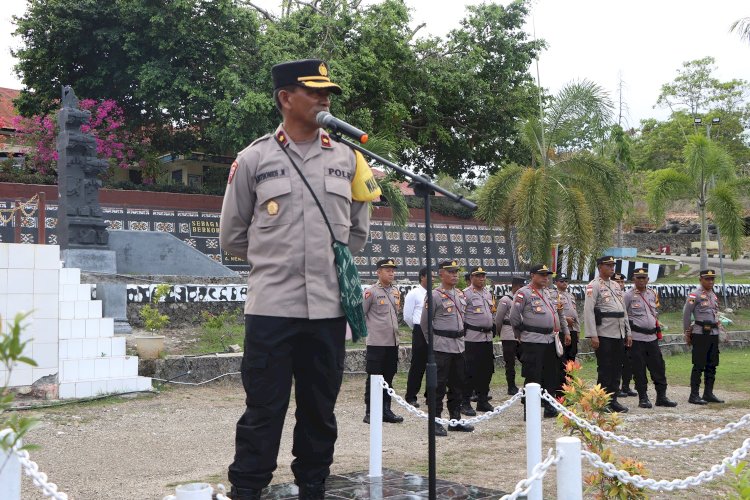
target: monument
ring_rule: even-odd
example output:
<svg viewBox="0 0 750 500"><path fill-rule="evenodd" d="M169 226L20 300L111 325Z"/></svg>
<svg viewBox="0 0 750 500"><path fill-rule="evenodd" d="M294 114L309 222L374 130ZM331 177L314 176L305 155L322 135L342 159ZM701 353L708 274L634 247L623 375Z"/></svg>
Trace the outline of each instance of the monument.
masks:
<svg viewBox="0 0 750 500"><path fill-rule="evenodd" d="M97 144L93 134L81 131L81 126L90 122L90 111L79 109L77 96L69 85L62 88L62 108L58 113L59 133L57 139L58 167L58 200L59 204L57 234L62 253L62 258L66 267L76 267L86 271L116 273L115 252L109 249L109 236L99 201L99 188L103 185L98 176L108 168L108 161L97 158Z"/></svg>

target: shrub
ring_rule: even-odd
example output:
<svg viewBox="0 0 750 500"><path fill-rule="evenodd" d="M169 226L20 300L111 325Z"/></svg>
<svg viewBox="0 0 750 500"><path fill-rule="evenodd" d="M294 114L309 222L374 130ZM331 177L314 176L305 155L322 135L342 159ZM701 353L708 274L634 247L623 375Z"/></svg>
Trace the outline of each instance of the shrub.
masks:
<svg viewBox="0 0 750 500"><path fill-rule="evenodd" d="M622 422L619 414L606 412L605 408L610 402L610 395L598 383L592 387L580 377L581 365L576 361L570 361L564 366L567 374L561 399L561 403L578 416L596 425L604 430L614 432ZM642 463L630 458L619 458L606 446L603 438L579 426L566 416L560 415L560 419L564 428L572 435L578 435L587 449L599 455L603 461L615 464L619 468L631 474L646 477L647 471ZM616 498L631 500L644 499L649 497L644 490L605 475L599 468L584 477L584 482L587 486L587 492L592 492L597 499Z"/></svg>
<svg viewBox="0 0 750 500"><path fill-rule="evenodd" d="M151 298L151 302L156 305L153 308L150 304L142 307L140 313L139 313L146 329L152 332L158 331L168 325L169 321L169 315L161 314L158 309L158 304L162 297L166 297L169 293L171 286L167 284L161 284L156 286Z"/></svg>

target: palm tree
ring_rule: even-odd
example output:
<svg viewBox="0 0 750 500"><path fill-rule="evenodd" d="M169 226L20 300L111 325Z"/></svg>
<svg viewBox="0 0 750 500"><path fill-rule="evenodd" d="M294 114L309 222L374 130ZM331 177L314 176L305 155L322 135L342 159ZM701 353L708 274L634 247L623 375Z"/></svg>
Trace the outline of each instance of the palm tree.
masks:
<svg viewBox="0 0 750 500"><path fill-rule="evenodd" d="M730 28L730 31L737 31L741 38L746 40L750 44L750 17L745 17L747 18L742 18L734 22Z"/></svg>
<svg viewBox="0 0 750 500"><path fill-rule="evenodd" d="M598 254L611 243L612 232L623 211L624 200L627 196L623 173L606 158L593 152L605 138L611 122L613 104L600 86L588 81L569 83L549 102L542 119L533 118L521 123L521 137L532 151L531 166L506 165L488 179L479 191L477 215L489 224L516 228L519 257L529 258L534 262L550 263L550 245L557 243L570 249L569 265L582 268L586 260Z"/></svg>
<svg viewBox="0 0 750 500"><path fill-rule="evenodd" d="M394 226L401 228L405 228L410 215L406 200L399 187L400 181L395 172L389 172L386 176L377 181L382 193L381 196L387 202L391 209L391 220ZM367 145L368 149L374 153L386 159L391 159L396 146L394 141L388 137L380 136L370 136Z"/></svg>
<svg viewBox="0 0 750 500"><path fill-rule="evenodd" d="M669 204L676 200L691 199L696 200L701 222L701 248L700 265L702 270L708 267L708 260L706 247L707 233L706 215L709 211L729 249L733 259L738 258L741 251L744 223L742 217L742 207L739 197L739 187L746 182L736 179L735 166L731 157L721 146L700 134L689 136L684 152L684 163L681 168L668 168L655 171L651 174L646 184L649 209L654 220L661 221Z"/></svg>

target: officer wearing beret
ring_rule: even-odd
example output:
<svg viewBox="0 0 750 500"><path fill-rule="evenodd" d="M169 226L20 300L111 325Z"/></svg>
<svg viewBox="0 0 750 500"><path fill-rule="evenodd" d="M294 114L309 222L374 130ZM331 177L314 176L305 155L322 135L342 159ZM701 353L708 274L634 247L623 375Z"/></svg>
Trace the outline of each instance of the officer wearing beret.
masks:
<svg viewBox="0 0 750 500"><path fill-rule="evenodd" d="M389 258L380 260L376 264L376 271L378 278L378 282L367 289L364 293L363 307L366 320L368 335L366 339L366 370L368 375L377 374L383 375L384 380L391 386L395 375L397 371L399 343L398 328L398 312L400 305L400 294L399 289L393 286L396 266L394 259ZM391 397L383 389L383 421L389 423L399 423L403 421L403 417L396 415L391 408ZM366 380L365 397L366 412L363 422L370 423L370 376Z"/></svg>
<svg viewBox="0 0 750 500"><path fill-rule="evenodd" d="M228 474L232 499L259 499L261 490L270 483L276 466L281 434L294 379L297 406L292 469L302 499L324 499L324 483L332 463L337 431L334 407L342 383L346 325L334 260L331 236L318 207L290 160L296 162L324 208L337 240L347 244L354 255L365 246L369 225L368 204L353 199L351 181L356 171L356 156L350 149L332 141L316 122L317 112L329 110L331 93L340 94L341 88L330 80L328 64L320 60L301 60L273 66L274 98L283 120L274 133L263 136L239 153L230 170L220 218L220 240L223 250L246 259L250 265L245 312L245 347L241 370L247 406L236 427L236 452Z"/></svg>
<svg viewBox="0 0 750 500"><path fill-rule="evenodd" d="M499 330L505 368L506 381L508 386L507 395L514 395L519 391L515 381L516 371L515 372L516 359L521 359L521 346L520 341L516 336L510 322L510 316L513 304L515 293L527 283L523 278L513 277L511 283L511 287L510 292L505 294L499 299L495 319L496 326Z"/></svg>
<svg viewBox="0 0 750 500"><path fill-rule="evenodd" d="M633 339L632 347L628 350L630 361L635 379L635 385L639 398L639 408L652 408L647 391L648 380L646 376L646 367L650 373L657 393L656 406L674 407L678 404L670 400L666 396L667 384L664 361L658 342L657 334L661 331L658 319L658 310L659 302L656 293L647 287L649 276L646 268L635 268L633 275L635 287L625 293L624 299Z"/></svg>
<svg viewBox="0 0 750 500"><path fill-rule="evenodd" d="M564 345L569 345L571 341L569 329L562 310L551 297L548 287L549 281L548 277L552 272L545 264L530 268L531 282L516 292L510 316L510 321L516 335L523 345L521 354L522 372L526 383L538 383L549 393L553 395L559 389L561 380L560 373L561 366L555 346L556 337L562 332L564 336ZM544 417L551 418L557 416L557 412L545 399L544 404Z"/></svg>
<svg viewBox="0 0 750 500"><path fill-rule="evenodd" d="M465 348L465 329L464 320L467 302L463 292L455 287L458 281L459 264L455 261L443 261L438 264L439 272L440 286L432 291L432 317L428 317L428 309L426 303L423 309L420 325L427 338L429 322L432 321L434 355L437 369L436 400L436 416L440 417L443 409L443 401L447 388L448 393L447 404L450 419L461 419L460 410L463 388L465 384L465 360L463 355ZM473 432L473 425L460 425L448 427L451 431ZM447 432L443 426L435 422L435 436L446 436Z"/></svg>
<svg viewBox="0 0 750 500"><path fill-rule="evenodd" d="M595 351L597 360L598 383L608 392L612 394L608 411L627 412L627 408L618 402L617 397L625 348L633 344L627 314L625 309L623 289L611 279L614 274L615 260L611 255L596 259L599 275L587 285L584 306L584 321L586 337L591 339L592 346Z"/></svg>
<svg viewBox="0 0 750 500"><path fill-rule="evenodd" d="M692 346L692 354L691 391L688 402L695 404L702 405L709 403L724 403L713 392L716 373L716 368L719 364L719 325L718 321L719 305L718 298L713 290L716 274L713 269L700 270L700 286L689 293L683 311L683 326L687 344ZM699 393L702 373L705 378L705 383L702 398Z"/></svg>
<svg viewBox="0 0 750 500"><path fill-rule="evenodd" d="M621 385L617 395L619 397L626 397L639 395L634 391L630 388L630 384L633 379L633 371L631 365L629 352L630 348L626 347L623 359L621 381ZM627 280L625 275L621 273L615 273L611 279L616 282L625 294L625 284Z"/></svg>
<svg viewBox="0 0 750 500"><path fill-rule="evenodd" d="M465 355L467 371L461 408L461 412L470 416L477 415L471 405L470 398L473 391L477 393L477 405L476 410L486 412L494 409L488 400L491 380L494 369L493 332L494 314L496 310L495 301L490 291L486 289L486 271L481 267L474 267L469 271L471 285L463 290L467 302L465 318Z"/></svg>

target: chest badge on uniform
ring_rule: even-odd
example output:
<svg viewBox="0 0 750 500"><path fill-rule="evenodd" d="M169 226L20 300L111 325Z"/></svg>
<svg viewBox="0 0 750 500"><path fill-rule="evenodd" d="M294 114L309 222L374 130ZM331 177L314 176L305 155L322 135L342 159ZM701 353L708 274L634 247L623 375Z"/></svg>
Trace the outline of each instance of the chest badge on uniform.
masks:
<svg viewBox="0 0 750 500"><path fill-rule="evenodd" d="M450 307L448 307L447 310L447 312L450 312L448 313L452 312L452 308Z"/></svg>
<svg viewBox="0 0 750 500"><path fill-rule="evenodd" d="M273 200L272 200L268 202L267 207L267 211L269 215L273 216L277 215L279 210L279 206L277 202Z"/></svg>
<svg viewBox="0 0 750 500"><path fill-rule="evenodd" d="M479 307L477 307L475 312L479 313L481 312L481 308Z"/></svg>

